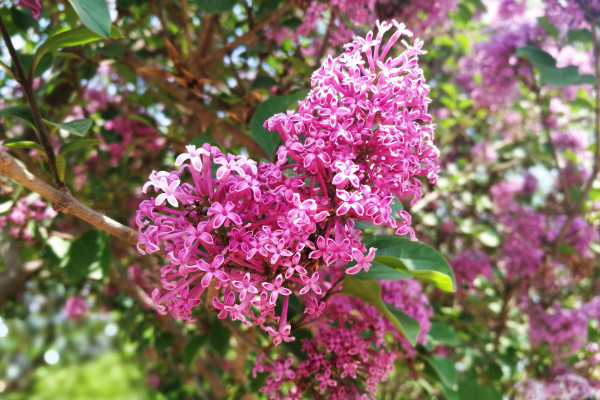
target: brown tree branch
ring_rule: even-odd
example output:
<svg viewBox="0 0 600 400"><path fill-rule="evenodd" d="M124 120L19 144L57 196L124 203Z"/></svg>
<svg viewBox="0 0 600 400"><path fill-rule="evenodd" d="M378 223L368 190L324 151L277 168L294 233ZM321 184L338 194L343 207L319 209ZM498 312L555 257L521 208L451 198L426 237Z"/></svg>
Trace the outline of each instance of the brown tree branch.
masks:
<svg viewBox="0 0 600 400"><path fill-rule="evenodd" d="M107 232L124 242L137 246L138 236L136 231L84 205L69 193L55 188L35 176L17 164L16 160L5 151L0 150L0 174L10 178L32 191L37 193L54 204L56 210L65 214L71 214L97 228Z"/></svg>

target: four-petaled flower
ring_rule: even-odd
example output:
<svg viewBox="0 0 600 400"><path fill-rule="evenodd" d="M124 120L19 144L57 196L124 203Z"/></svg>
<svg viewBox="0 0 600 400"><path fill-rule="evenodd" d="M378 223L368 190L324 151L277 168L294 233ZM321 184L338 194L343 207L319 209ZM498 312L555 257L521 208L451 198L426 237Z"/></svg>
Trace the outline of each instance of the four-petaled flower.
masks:
<svg viewBox="0 0 600 400"><path fill-rule="evenodd" d="M225 281L229 279L229 277L227 273L223 271L221 267L224 262L224 257L219 254L213 260L210 265L203 260L199 260L197 266L198 270L206 272L201 281L201 285L204 287L208 287L213 277L215 277L221 281Z"/></svg>
<svg viewBox="0 0 600 400"><path fill-rule="evenodd" d="M163 204L165 200L173 207L178 207L178 201L175 193L180 184L180 180L174 180L169 184L166 178L161 178L159 184L160 189L163 190L164 193L159 194L156 198L155 201L156 206L159 206Z"/></svg>
<svg viewBox="0 0 600 400"><path fill-rule="evenodd" d="M242 221L239 215L232 211L235 207L233 203L227 202L224 207L221 203L216 203L212 204L207 213L208 216L214 216L212 220L212 225L214 229L216 229L222 226L229 227L230 221L234 223L238 226L242 225Z"/></svg>
<svg viewBox="0 0 600 400"><path fill-rule="evenodd" d="M375 254L376 248L370 248L368 253L369 254L365 255L359 250L353 247L352 252L352 257L356 260L357 264L345 270L346 274L355 274L363 270L366 272L368 272L371 266L371 261L373 261Z"/></svg>
<svg viewBox="0 0 600 400"><path fill-rule="evenodd" d="M281 286L283 283L283 278L281 274L279 274L273 283L265 282L262 283L263 288L271 292L269 299L271 304L275 304L275 303L279 294L284 296L288 296L291 294L291 290L287 288Z"/></svg>

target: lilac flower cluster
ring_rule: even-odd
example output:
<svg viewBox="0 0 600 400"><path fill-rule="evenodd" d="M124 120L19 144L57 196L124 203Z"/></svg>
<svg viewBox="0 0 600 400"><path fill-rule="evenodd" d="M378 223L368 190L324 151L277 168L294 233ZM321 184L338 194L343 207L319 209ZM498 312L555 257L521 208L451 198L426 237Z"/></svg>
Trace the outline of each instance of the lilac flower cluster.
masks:
<svg viewBox="0 0 600 400"><path fill-rule="evenodd" d="M270 398L302 398L298 396L308 393L328 398L341 399L351 398L370 399L376 392L377 384L384 381L393 368L393 361L399 357L412 358L416 355L416 351L387 318L383 317L377 309L356 299L339 296L333 296L326 304L321 315L313 321L317 329L314 338L302 340L302 349L306 356L296 367L293 359L278 358L274 363L269 363L263 355L256 360L254 372L269 372L265 385L261 391L267 393ZM413 280L381 281L383 300L395 306L419 322L421 327L416 343L425 344L433 311L422 291L419 283ZM389 346L383 338L390 333L397 345ZM366 389L359 389L366 382Z"/></svg>
<svg viewBox="0 0 600 400"><path fill-rule="evenodd" d="M107 152L109 156L108 164L112 167L116 166L127 157L136 158L141 158L148 153L158 153L164 148L165 140L161 133L145 120L147 116L141 109L127 106L119 115L106 121L103 126L106 134L97 136L101 142L100 149ZM83 118L87 115L117 107L122 107L121 96L111 96L102 90L92 89L87 89L83 95L87 102L86 106L77 106L73 108L71 118ZM88 170L95 171L100 163L102 166L106 162L100 162L100 154L95 154L89 159ZM110 75L110 71L99 70L99 75Z"/></svg>
<svg viewBox="0 0 600 400"><path fill-rule="evenodd" d="M375 394L378 383L385 381L386 377L393 369L393 363L398 354L387 346L383 336L386 331L378 313L364 313L365 305L358 300L341 296L336 296L328 301L323 314L316 324L315 338L302 340L302 350L307 357L295 367L293 358L278 357L273 363L268 363L262 354L257 360L253 372L255 376L259 372L269 372L261 392L269 394L269 398L281 398L292 399L302 399L305 393L311 393L318 398L343 399L353 398L358 399L373 398L363 392Z"/></svg>
<svg viewBox="0 0 600 400"><path fill-rule="evenodd" d="M403 21L413 31L424 37L430 34L449 20L448 13L456 9L458 3L457 0L425 0L406 2L401 2L386 0L333 0L323 1L311 0L305 9L302 18L302 23L294 30L283 28L267 32L267 36L276 40L281 44L283 38L290 38L298 43L300 36L307 36L317 29L319 21L323 20L325 15L329 16L326 22L328 32L329 44L335 46L349 42L352 38L357 27L366 24L373 24L377 19L390 21L394 19ZM312 49L319 48L319 39L315 37Z"/></svg>
<svg viewBox="0 0 600 400"><path fill-rule="evenodd" d="M573 372L569 372L553 378L551 381L532 379L517 383L516 387L517 391L516 400L548 400L552 399L569 400L596 399L600 397L600 390L596 387L587 379Z"/></svg>
<svg viewBox="0 0 600 400"><path fill-rule="evenodd" d="M312 90L296 112L275 115L265 123L265 127L280 134L285 144L278 149L276 163L257 163L245 157L223 154L216 146L187 147L188 152L177 157L178 171L153 171L143 191L153 188L159 195L141 203L135 219L140 232L138 249L151 254L164 247L170 262L161 269L163 291L156 289L151 293L160 313L170 312L176 317L192 322L191 310L201 303L203 293L222 318L229 317L248 325L258 325L272 336L275 344L293 340L288 314L290 296L294 293L301 296L306 314L318 316L325 306L322 300L330 286L325 278L330 272L342 269L350 275L369 268L376 249L366 249L353 222L358 220L391 227L400 235L408 234L414 238L410 215L404 210L399 213L400 220L395 220L390 207L394 196L413 196L413 203L422 196L420 176L436 182L438 169L433 160L439 156L433 142L433 127L427 108L429 91L418 63L422 41L411 46L404 42L406 49L396 58L386 56L400 37L411 35L402 24L377 23L379 34L355 39L340 57L328 60L312 77ZM397 28L386 43L383 35L393 27ZM354 267L345 266L355 260Z"/></svg>
<svg viewBox="0 0 600 400"><path fill-rule="evenodd" d="M519 94L517 85L519 77L527 80L531 76L532 70L528 64L520 63L514 52L519 48L528 44L538 44L544 36L545 31L537 25L526 22L516 24L512 22L510 26L500 26L490 36L489 40L475 44L474 55L464 57L460 60L459 65L462 72L458 78L458 83L470 92L470 96L478 107L492 107L505 105L518 98ZM481 82L476 82L474 77L480 75Z"/></svg>
<svg viewBox="0 0 600 400"><path fill-rule="evenodd" d="M481 275L491 281L493 279L491 263L490 257L482 251L473 249L469 249L457 253L450 262L457 281L457 286L460 292L465 284L471 290L473 287L473 283L476 277Z"/></svg>
<svg viewBox="0 0 600 400"><path fill-rule="evenodd" d="M17 200L6 216L0 216L0 230L9 225L9 234L16 238L26 240L28 244L32 244L34 241L32 234L28 228L28 223L48 219L54 218L57 214L55 210L45 202L33 195L21 198Z"/></svg>

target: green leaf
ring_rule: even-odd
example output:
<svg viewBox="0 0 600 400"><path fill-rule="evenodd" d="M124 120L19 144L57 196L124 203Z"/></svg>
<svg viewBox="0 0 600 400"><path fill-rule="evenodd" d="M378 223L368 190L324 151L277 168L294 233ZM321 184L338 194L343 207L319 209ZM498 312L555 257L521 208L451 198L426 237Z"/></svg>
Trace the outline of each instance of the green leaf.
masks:
<svg viewBox="0 0 600 400"><path fill-rule="evenodd" d="M29 10L24 7L22 7L28 11L22 11L16 7L11 7L10 11L11 19L15 26L21 30L26 30L35 25L37 21L33 17L31 10Z"/></svg>
<svg viewBox="0 0 600 400"><path fill-rule="evenodd" d="M59 154L65 154L87 147L95 146L101 143L98 139L82 138L75 138L70 141L62 146L59 150Z"/></svg>
<svg viewBox="0 0 600 400"><path fill-rule="evenodd" d="M288 95L282 96L275 96L266 100L258 106L250 122L250 130L252 136L256 141L265 151L269 158L273 158L281 141L280 137L277 133L267 131L263 126L265 121L272 116L276 114L285 112L294 104L299 100L305 98L310 90L298 90Z"/></svg>
<svg viewBox="0 0 600 400"><path fill-rule="evenodd" d="M442 290L452 292L456 290L455 276L451 268L443 256L434 249L427 245L420 242L412 242L407 238L396 236L377 236L366 242L367 246L377 248L376 255L374 261L394 269L408 274L431 283Z"/></svg>
<svg viewBox="0 0 600 400"><path fill-rule="evenodd" d="M34 60L32 64L32 68L36 66L44 55L49 52L53 52L61 48L82 45L102 39L104 37L87 28L82 27L71 30L61 32L52 36L39 46L35 53ZM115 38L123 37L117 28L114 27L110 29L110 37Z"/></svg>
<svg viewBox="0 0 600 400"><path fill-rule="evenodd" d="M47 120L43 120L47 123L64 130L79 136L83 136L91 127L94 122L90 119L79 119L63 123L57 123Z"/></svg>
<svg viewBox="0 0 600 400"><path fill-rule="evenodd" d="M1 145L10 148L17 148L34 149L40 151L43 155L45 153L42 147L37 143L32 141L17 139L19 138L12 138L4 141Z"/></svg>
<svg viewBox="0 0 600 400"><path fill-rule="evenodd" d="M201 10L206 13L217 14L223 13L231 10L237 2L237 0L195 0Z"/></svg>
<svg viewBox="0 0 600 400"><path fill-rule="evenodd" d="M185 347L183 354L183 363L186 367L190 366L192 362L196 356L198 352L204 345L208 338L205 334L204 336L194 335L188 342Z"/></svg>
<svg viewBox="0 0 600 400"><path fill-rule="evenodd" d="M69 1L75 9L79 17L85 26L102 37L105 38L109 38L111 33L111 21L108 6L106 0L69 0Z"/></svg>
<svg viewBox="0 0 600 400"><path fill-rule="evenodd" d="M580 75L577 66L569 66L562 68L558 68L550 67L541 69L540 83L561 87L584 84L595 84L596 78L592 75Z"/></svg>
<svg viewBox="0 0 600 400"><path fill-rule="evenodd" d="M457 379L458 375L455 365L453 361L447 358L442 357L437 355L424 356L425 360L429 365L435 372L440 380L443 384L449 387L453 386Z"/></svg>
<svg viewBox="0 0 600 400"><path fill-rule="evenodd" d="M394 269L373 261L370 268L368 272L362 271L354 275L354 278L362 280L396 280L407 279L412 278L412 275Z"/></svg>
<svg viewBox="0 0 600 400"><path fill-rule="evenodd" d="M63 154L57 154L56 159L56 166L58 174L62 182L63 180L64 182L64 178L66 167L66 160Z"/></svg>
<svg viewBox="0 0 600 400"><path fill-rule="evenodd" d="M556 38L558 37L560 33L558 29L552 24L548 21L546 17L539 17L537 20L540 26L546 30L552 37Z"/></svg>
<svg viewBox="0 0 600 400"><path fill-rule="evenodd" d="M10 116L14 116L22 119L28 123L32 127L35 129L35 125L32 113L30 108L25 106L15 106L11 107L4 108L0 110L0 115Z"/></svg>
<svg viewBox="0 0 600 400"><path fill-rule="evenodd" d="M517 49L516 54L517 56L526 58L530 63L536 67L540 68L547 67L556 67L556 60L548 53L536 46L531 45L527 45L521 47Z"/></svg>
<svg viewBox="0 0 600 400"><path fill-rule="evenodd" d="M581 29L569 30L567 34L568 41L571 43L576 42L589 42L591 43L593 38L591 33L589 29Z"/></svg>
<svg viewBox="0 0 600 400"><path fill-rule="evenodd" d="M221 323L220 319L214 318L211 321L211 329L208 338L209 345L219 354L224 355L229 347L230 343L230 339L232 334L231 330Z"/></svg>
<svg viewBox="0 0 600 400"><path fill-rule="evenodd" d="M387 318L392 322L403 336L408 340L411 345L415 346L420 330L420 324L414 319L406 314L402 311L390 304L385 303L381 298L381 287L379 283L371 280L361 280L355 279L347 274L344 279L344 288L337 294L342 294L357 298L375 307Z"/></svg>
<svg viewBox="0 0 600 400"><path fill-rule="evenodd" d="M431 327L428 333L429 339L437 344L444 345L455 346L459 344L458 334L453 328L445 323L438 321L434 321L431 323Z"/></svg>
<svg viewBox="0 0 600 400"><path fill-rule="evenodd" d="M86 276L92 271L99 269L106 270L111 267L105 263L109 262L105 254L106 248L109 247L109 236L106 232L98 230L89 230L82 236L74 241L69 249L68 258L65 268L70 277L77 280Z"/></svg>

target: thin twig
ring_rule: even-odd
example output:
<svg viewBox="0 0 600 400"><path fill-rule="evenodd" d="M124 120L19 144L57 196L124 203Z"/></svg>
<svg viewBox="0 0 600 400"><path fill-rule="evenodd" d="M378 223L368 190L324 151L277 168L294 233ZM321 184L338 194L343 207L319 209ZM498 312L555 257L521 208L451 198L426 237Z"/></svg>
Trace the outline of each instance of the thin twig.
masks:
<svg viewBox="0 0 600 400"><path fill-rule="evenodd" d="M7 30L0 15L0 31L16 70L17 77L17 81L21 86L32 113L37 136L39 143L43 147L54 181L58 188L65 191L68 189L60 177L56 164L56 156L50 141L50 137L46 126L42 119L41 113L33 92L32 80L28 76L23 67L12 43L10 35Z"/></svg>

